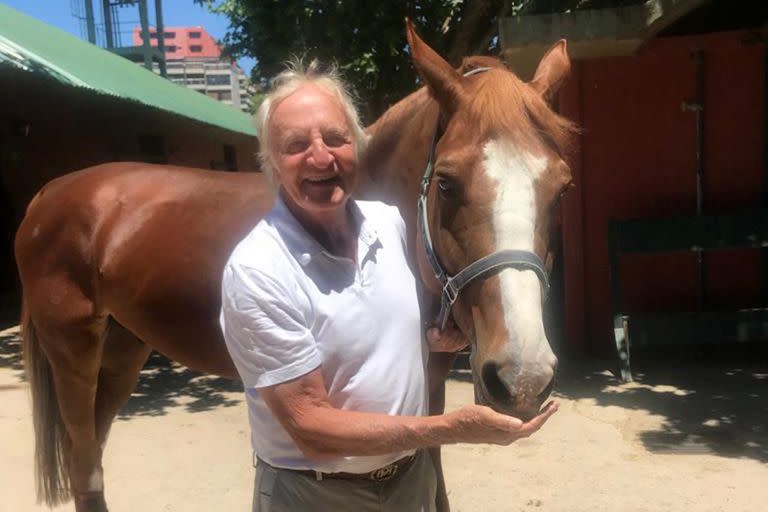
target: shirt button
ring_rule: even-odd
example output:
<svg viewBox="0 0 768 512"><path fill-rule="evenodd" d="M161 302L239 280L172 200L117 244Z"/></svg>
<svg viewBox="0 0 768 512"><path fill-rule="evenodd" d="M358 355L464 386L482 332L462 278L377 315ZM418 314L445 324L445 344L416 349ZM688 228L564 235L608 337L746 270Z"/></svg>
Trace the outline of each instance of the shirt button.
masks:
<svg viewBox="0 0 768 512"><path fill-rule="evenodd" d="M307 253L302 253L299 258L299 260L300 264L304 266L310 263L311 259L311 255Z"/></svg>

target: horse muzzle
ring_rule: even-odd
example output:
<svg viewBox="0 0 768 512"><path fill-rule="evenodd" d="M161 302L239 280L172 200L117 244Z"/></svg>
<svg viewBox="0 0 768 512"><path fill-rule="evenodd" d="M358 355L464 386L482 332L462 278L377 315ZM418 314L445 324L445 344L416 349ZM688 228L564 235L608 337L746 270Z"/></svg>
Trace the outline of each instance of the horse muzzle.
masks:
<svg viewBox="0 0 768 512"><path fill-rule="evenodd" d="M550 361L525 367L508 363L504 364L491 360L484 362L479 370L474 379L476 403L489 406L498 412L519 418L524 421L528 421L538 414L543 404L549 397L554 387L557 363L557 359L553 355Z"/></svg>

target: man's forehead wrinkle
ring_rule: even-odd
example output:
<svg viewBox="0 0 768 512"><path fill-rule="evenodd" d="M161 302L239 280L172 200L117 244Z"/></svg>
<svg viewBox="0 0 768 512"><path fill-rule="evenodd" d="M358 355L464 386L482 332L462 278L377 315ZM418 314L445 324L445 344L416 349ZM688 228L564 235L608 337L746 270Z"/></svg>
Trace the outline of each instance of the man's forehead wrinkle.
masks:
<svg viewBox="0 0 768 512"><path fill-rule="evenodd" d="M315 123L305 126L297 126L280 119L274 119L272 123L274 130L279 130L277 137L284 140L292 137L305 135L310 132L315 128L319 129L322 133L331 133L350 134L350 128L345 118L343 123L325 119L322 119Z"/></svg>

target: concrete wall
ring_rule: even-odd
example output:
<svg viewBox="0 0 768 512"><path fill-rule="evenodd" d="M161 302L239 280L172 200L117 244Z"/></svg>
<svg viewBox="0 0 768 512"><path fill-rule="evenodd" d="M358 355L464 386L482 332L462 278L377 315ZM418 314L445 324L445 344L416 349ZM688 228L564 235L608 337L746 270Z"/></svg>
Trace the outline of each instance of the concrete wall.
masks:
<svg viewBox="0 0 768 512"><path fill-rule="evenodd" d="M567 39L569 55L575 60L634 55L639 47L685 15L709 0L647 0L634 5L615 8L578 10L570 12L501 18L499 25L500 43L503 49L502 57L520 77L526 80L531 78L538 62L551 45L561 39Z"/></svg>

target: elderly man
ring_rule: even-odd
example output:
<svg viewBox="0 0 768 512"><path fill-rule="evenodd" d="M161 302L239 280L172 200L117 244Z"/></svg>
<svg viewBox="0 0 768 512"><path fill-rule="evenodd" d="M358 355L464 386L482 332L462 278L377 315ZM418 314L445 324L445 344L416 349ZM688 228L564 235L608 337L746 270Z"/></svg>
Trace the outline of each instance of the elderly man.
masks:
<svg viewBox="0 0 768 512"><path fill-rule="evenodd" d="M424 448L456 442L507 444L538 429L557 408L553 406L527 424L475 404L441 416L427 416L426 371L428 350L422 339L416 284L405 256L405 226L396 208L381 203L354 201L350 196L355 184L357 155L363 148L365 137L345 87L333 74L321 74L312 66L306 71L298 67L279 75L273 92L263 101L257 117L260 127L263 166L279 187L275 207L235 249L224 271L221 322L227 345L245 386L254 451L258 458L253 505L253 511L291 510L418 511L435 510L435 474Z"/></svg>

